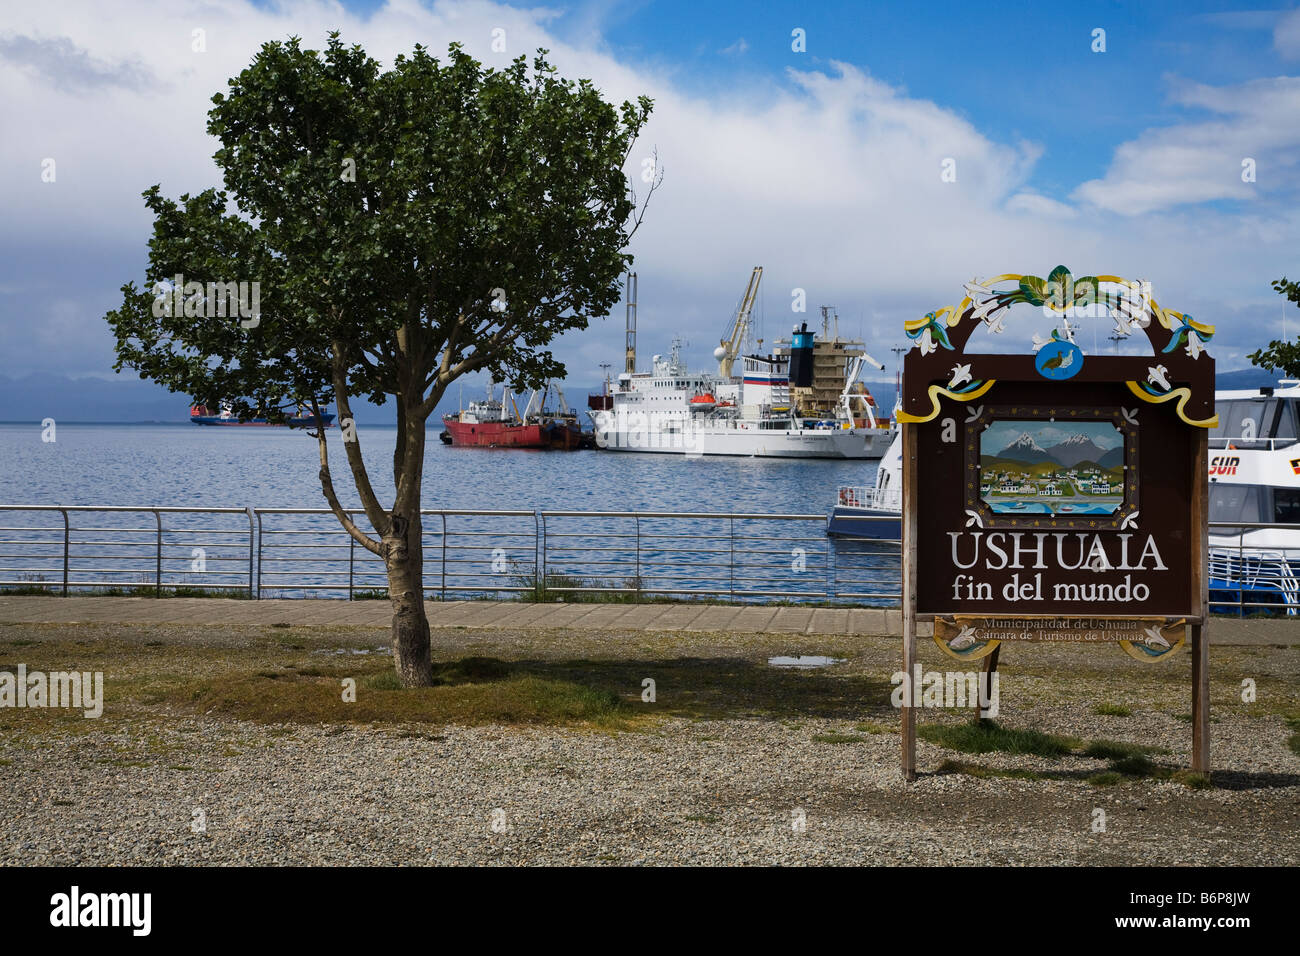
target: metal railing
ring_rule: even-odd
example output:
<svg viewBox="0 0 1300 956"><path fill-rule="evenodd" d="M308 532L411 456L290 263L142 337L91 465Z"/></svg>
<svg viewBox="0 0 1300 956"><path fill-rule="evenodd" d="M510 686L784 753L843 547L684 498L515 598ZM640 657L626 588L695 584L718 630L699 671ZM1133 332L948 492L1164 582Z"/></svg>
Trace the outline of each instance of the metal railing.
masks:
<svg viewBox="0 0 1300 956"><path fill-rule="evenodd" d="M0 585L22 586L60 591L63 595L89 587L139 590L150 585L159 596L164 588L253 592L255 534L253 509L109 506L12 506L0 506L0 514L6 518L0 528ZM238 527L210 527L211 516L239 516ZM37 560L39 564L16 567L14 560ZM45 575L56 575L51 582Z"/></svg>
<svg viewBox="0 0 1300 956"><path fill-rule="evenodd" d="M1300 524L1248 522L1210 522L1209 587L1212 613L1243 615L1263 611L1282 612L1291 617L1300 613ZM1276 532L1290 533L1295 539L1295 546L1280 545L1276 538Z"/></svg>
<svg viewBox="0 0 1300 956"><path fill-rule="evenodd" d="M825 515L698 512L547 511L427 509L420 512L425 597L446 600L468 596L531 597L535 599L723 599L742 602L782 600L866 603L893 606L899 601L898 541L827 538ZM320 596L354 599L386 596L387 576L382 559L354 541L328 509L50 506L0 506L0 586L58 593L179 594L202 591L249 597ZM361 510L347 511L368 534L371 530ZM238 530L216 525L237 515L242 519Z"/></svg>
<svg viewBox="0 0 1300 956"><path fill-rule="evenodd" d="M825 515L756 513L429 509L421 512L425 597L444 600L480 596L583 600L716 599L741 602L839 602L897 607L901 581L897 538L827 537ZM387 577L382 559L355 542L328 509L0 505L0 587L56 593L186 594L215 593L246 597L323 596L353 599L386 596ZM1300 524L1211 522L1210 605L1216 613L1279 612L1300 615ZM860 534L898 521L897 517L857 517ZM1295 548L1279 543L1279 531L1295 537ZM363 511L348 512L368 532Z"/></svg>

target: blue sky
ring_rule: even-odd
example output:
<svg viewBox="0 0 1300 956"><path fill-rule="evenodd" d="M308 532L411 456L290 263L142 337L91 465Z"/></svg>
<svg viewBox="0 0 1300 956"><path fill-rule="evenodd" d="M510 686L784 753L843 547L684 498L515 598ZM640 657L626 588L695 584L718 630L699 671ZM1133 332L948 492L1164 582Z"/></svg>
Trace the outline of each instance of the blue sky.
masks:
<svg viewBox="0 0 1300 956"><path fill-rule="evenodd" d="M1283 304L1268 284L1281 275L1300 276L1300 14L1295 4L1119 3L876 3L768 4L655 2L518 5L461 0L322 0L133 2L115 6L109 21L97 0L61 0L9 10L0 33L0 189L8 227L0 235L0 377L28 379L34 395L49 376L112 378L112 342L102 315L118 304L121 283L141 280L150 225L138 195L155 182L171 197L218 182L203 121L209 98L267 40L297 34L318 45L332 27L385 63L420 41L439 53L453 39L490 64L545 45L564 74L591 77L612 101L649 93L657 107L627 172L657 149L665 181L633 246L639 279L642 363L684 334L691 364L704 367L755 263L766 266L758 313L768 342L827 303L836 306L844 332L865 335L870 349L889 362L904 320L957 300L963 282L1004 272L1046 273L1054 266L1151 280L1158 300L1220 327L1211 349L1222 370L1248 366L1245 354L1283 332ZM622 363L622 306L608 319L556 343L574 391L598 380L600 362ZM988 349L1020 348L1041 326L1025 327ZM490 51L490 30L507 30L507 54ZM41 182L40 163L58 159L58 183ZM956 182L940 182L940 162L955 160ZM1243 183L1240 164L1248 157L1257 167L1257 180ZM807 52L791 51L793 29L805 30ZM797 289L806 292L808 314L791 312ZM1079 342L1086 350L1106 332L1084 329ZM206 31L205 51L190 49L195 28ZM1105 30L1105 52L1092 52L1094 29Z"/></svg>

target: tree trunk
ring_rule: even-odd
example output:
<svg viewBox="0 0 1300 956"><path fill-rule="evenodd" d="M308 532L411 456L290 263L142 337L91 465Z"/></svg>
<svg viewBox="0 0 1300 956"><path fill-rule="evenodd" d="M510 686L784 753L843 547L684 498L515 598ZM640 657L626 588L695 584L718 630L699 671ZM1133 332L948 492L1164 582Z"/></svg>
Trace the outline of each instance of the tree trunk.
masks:
<svg viewBox="0 0 1300 956"><path fill-rule="evenodd" d="M424 606L421 528L421 518L417 507L410 518L393 512L391 532L384 537L389 594L393 609L391 640L396 671L404 686L432 686L432 675L430 633Z"/></svg>
<svg viewBox="0 0 1300 956"><path fill-rule="evenodd" d="M429 628L424 606L421 495L425 441L425 422L407 412L401 419L398 446L402 453L401 471L395 475L396 497L390 516L389 534L383 537L390 598L393 607L392 642L396 670L404 686L431 686L433 682Z"/></svg>

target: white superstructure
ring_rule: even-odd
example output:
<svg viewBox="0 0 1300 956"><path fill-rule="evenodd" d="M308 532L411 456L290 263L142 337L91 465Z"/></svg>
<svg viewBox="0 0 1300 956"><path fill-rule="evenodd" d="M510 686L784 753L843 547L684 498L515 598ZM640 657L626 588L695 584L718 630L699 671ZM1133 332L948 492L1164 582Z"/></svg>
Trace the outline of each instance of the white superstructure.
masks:
<svg viewBox="0 0 1300 956"><path fill-rule="evenodd" d="M889 428L879 427L868 406L866 427L856 426L852 417L819 420L795 417L790 406L788 360L785 356L739 356L740 373L728 379L716 374L690 371L680 359L680 342L674 341L671 357L653 356L651 372L622 373L611 391L612 409L592 412L597 447L609 450L693 455L861 459L881 457L889 444Z"/></svg>
<svg viewBox="0 0 1300 956"><path fill-rule="evenodd" d="M1216 410L1220 419L1209 440L1210 521L1258 523L1273 525L1300 524L1300 383L1286 379L1275 388L1216 391ZM1274 527L1235 529L1211 528L1212 544L1287 550L1289 557L1300 558L1300 530Z"/></svg>

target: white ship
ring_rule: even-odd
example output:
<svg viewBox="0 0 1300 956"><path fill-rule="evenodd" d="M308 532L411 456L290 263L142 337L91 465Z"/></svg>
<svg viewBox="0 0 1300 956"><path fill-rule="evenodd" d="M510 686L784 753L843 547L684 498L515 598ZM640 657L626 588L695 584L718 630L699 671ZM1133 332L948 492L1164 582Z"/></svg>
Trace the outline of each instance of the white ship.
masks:
<svg viewBox="0 0 1300 956"><path fill-rule="evenodd" d="M879 425L866 395L853 394L847 384L839 416L821 419L799 418L790 409L788 359L783 356L743 356L743 376L738 380L688 370L680 359L680 343L675 341L671 358L655 355L650 373L621 373L611 393L612 409L592 412L596 445L601 449L703 456L734 456L856 459L880 458L888 447L891 429Z"/></svg>
<svg viewBox="0 0 1300 956"><path fill-rule="evenodd" d="M1285 379L1275 388L1217 391L1215 401L1220 423L1209 438L1210 520L1232 525L1210 527L1210 608L1217 613L1255 613L1281 605L1290 616L1300 611L1300 382Z"/></svg>
<svg viewBox="0 0 1300 956"><path fill-rule="evenodd" d="M852 362L834 415L813 417L798 416L790 401L790 355L739 355L762 270L757 266L728 333L713 355L719 362L718 373L691 372L681 359L681 340L674 340L670 357L655 355L649 372L624 371L600 403L608 406L591 411L596 446L605 450L710 456L853 459L880 458L889 446L891 430L877 421L870 393L853 389L867 361L880 365L864 355Z"/></svg>

